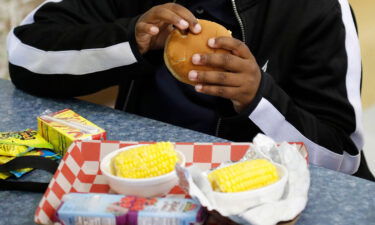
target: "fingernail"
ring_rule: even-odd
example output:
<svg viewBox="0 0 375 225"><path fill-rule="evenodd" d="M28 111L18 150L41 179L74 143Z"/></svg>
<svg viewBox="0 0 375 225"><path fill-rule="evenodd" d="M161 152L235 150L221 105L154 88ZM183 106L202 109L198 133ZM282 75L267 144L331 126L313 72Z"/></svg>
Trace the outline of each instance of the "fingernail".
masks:
<svg viewBox="0 0 375 225"><path fill-rule="evenodd" d="M197 23L194 27L193 30L195 33L199 33L201 30L202 29L200 24Z"/></svg>
<svg viewBox="0 0 375 225"><path fill-rule="evenodd" d="M189 72L188 76L191 81L193 81L197 80L197 72L193 70Z"/></svg>
<svg viewBox="0 0 375 225"><path fill-rule="evenodd" d="M150 28L150 31L155 34L158 33L159 29L157 27L153 26Z"/></svg>
<svg viewBox="0 0 375 225"><path fill-rule="evenodd" d="M201 57L199 54L195 54L192 56L192 60L193 64L199 64L200 63Z"/></svg>
<svg viewBox="0 0 375 225"><path fill-rule="evenodd" d="M208 41L208 45L211 47L214 47L215 45L215 39L214 38L210 38Z"/></svg>
<svg viewBox="0 0 375 225"><path fill-rule="evenodd" d="M179 21L179 23L181 27L181 28L185 29L189 26L188 22L182 19L182 20Z"/></svg>
<svg viewBox="0 0 375 225"><path fill-rule="evenodd" d="M202 85L201 84L197 84L196 86L195 84L195 89L198 93L199 92L202 90Z"/></svg>

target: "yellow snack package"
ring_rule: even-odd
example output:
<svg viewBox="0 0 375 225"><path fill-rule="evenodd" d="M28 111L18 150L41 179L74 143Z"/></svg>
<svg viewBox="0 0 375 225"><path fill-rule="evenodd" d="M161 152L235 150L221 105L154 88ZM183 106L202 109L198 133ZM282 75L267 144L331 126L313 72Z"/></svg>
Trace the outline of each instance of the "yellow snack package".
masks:
<svg viewBox="0 0 375 225"><path fill-rule="evenodd" d="M4 164L13 159L14 158L16 157L4 156L0 156L0 165L3 164Z"/></svg>
<svg viewBox="0 0 375 225"><path fill-rule="evenodd" d="M40 156L52 159L54 160L62 158L57 155L57 154L47 150L42 149L44 150L34 150L24 153L21 154L17 156ZM0 172L0 179L6 179L12 175L18 178L22 176L24 174L34 169L32 168L22 168L24 169L11 170L13 171L5 172ZM16 158L17 157L11 156L0 156L0 165L7 163L12 160Z"/></svg>
<svg viewBox="0 0 375 225"><path fill-rule="evenodd" d="M17 157L11 156L1 156L0 154L0 165L3 164L4 164ZM38 156L42 155L42 151L29 151L31 152L26 152L25 154L19 155L22 156Z"/></svg>
<svg viewBox="0 0 375 225"><path fill-rule="evenodd" d="M6 179L11 176L12 176L12 174L8 172L0 172L0 179L4 180L5 179Z"/></svg>
<svg viewBox="0 0 375 225"><path fill-rule="evenodd" d="M13 159L14 158L16 157L4 156L0 156L0 165L3 164L4 164ZM11 176L12 174L8 172L0 172L0 179L5 179Z"/></svg>
<svg viewBox="0 0 375 225"><path fill-rule="evenodd" d="M4 164L10 161L15 158L17 157L1 156L0 157L0 165L3 164ZM0 172L0 179L6 179L11 176L15 174L11 172ZM26 168L22 169L19 169L12 172L19 173L23 174L29 172L34 169L32 168Z"/></svg>
<svg viewBox="0 0 375 225"><path fill-rule="evenodd" d="M13 156L13 157L17 155L21 154L28 151L29 147L27 146L20 145L4 144L0 144L0 155L7 156Z"/></svg>
<svg viewBox="0 0 375 225"><path fill-rule="evenodd" d="M49 143L41 136L35 130L29 129L25 129L27 130L16 132L0 132L0 155L5 156L17 156L21 154L36 148L48 149L53 150L53 146Z"/></svg>
<svg viewBox="0 0 375 225"><path fill-rule="evenodd" d="M55 152L62 156L64 155L71 143L76 140L106 140L106 131L73 111L69 109L65 109L60 111L52 113L44 114L37 118L38 122L38 133L53 145Z"/></svg>
<svg viewBox="0 0 375 225"><path fill-rule="evenodd" d="M0 165L8 162L17 157L11 156L0 156ZM0 179L6 179L11 176L14 175L10 172L0 172ZM41 154L41 152L39 151L32 151L24 154L25 156L27 155L40 156ZM18 170L15 172L21 173L23 174L28 172L32 170L32 168L26 168Z"/></svg>

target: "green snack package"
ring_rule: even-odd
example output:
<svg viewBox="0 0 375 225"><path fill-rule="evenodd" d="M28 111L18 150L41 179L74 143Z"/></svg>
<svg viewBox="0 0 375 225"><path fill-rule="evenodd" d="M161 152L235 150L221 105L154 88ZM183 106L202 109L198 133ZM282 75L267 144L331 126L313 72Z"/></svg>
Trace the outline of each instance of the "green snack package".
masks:
<svg viewBox="0 0 375 225"><path fill-rule="evenodd" d="M36 148L48 149L53 150L53 146L49 143L41 136L34 130L30 129L26 129L26 130L18 132L0 132L0 155L5 156L17 156L21 154Z"/></svg>

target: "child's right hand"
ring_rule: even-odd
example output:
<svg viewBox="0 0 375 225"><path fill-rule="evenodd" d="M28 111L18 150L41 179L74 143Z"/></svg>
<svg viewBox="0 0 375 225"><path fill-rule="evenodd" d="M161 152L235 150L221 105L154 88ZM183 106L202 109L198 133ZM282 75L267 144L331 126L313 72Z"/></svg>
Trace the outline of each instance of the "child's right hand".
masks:
<svg viewBox="0 0 375 225"><path fill-rule="evenodd" d="M164 47L165 41L168 35L172 29L172 25L181 30L185 30L189 28L191 32L195 33L199 33L201 31L201 27L198 23L198 21L195 17L189 10L182 6L178 4L174 3L166 3L168 4L159 5L152 8L143 14L138 20L135 27L135 37L140 53L143 54L152 49L160 49Z"/></svg>

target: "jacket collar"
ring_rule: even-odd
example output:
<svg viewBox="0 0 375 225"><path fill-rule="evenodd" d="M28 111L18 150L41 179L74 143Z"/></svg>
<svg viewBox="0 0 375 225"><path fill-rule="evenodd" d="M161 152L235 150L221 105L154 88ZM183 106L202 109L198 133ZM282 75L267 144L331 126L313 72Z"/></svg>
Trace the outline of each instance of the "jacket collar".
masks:
<svg viewBox="0 0 375 225"><path fill-rule="evenodd" d="M241 12L249 8L250 8L260 2L262 0L234 0L236 4L238 11L242 11ZM182 3L186 1L187 0L168 0L170 1L169 2ZM168 1L164 0L156 0L157 3L168 2ZM229 1L233 1L231 0L226 0Z"/></svg>
<svg viewBox="0 0 375 225"><path fill-rule="evenodd" d="M254 6L260 2L262 1L260 0L234 0L236 4L237 8L238 11L241 12L245 11L245 10L250 8ZM228 0L231 1L233 0Z"/></svg>

